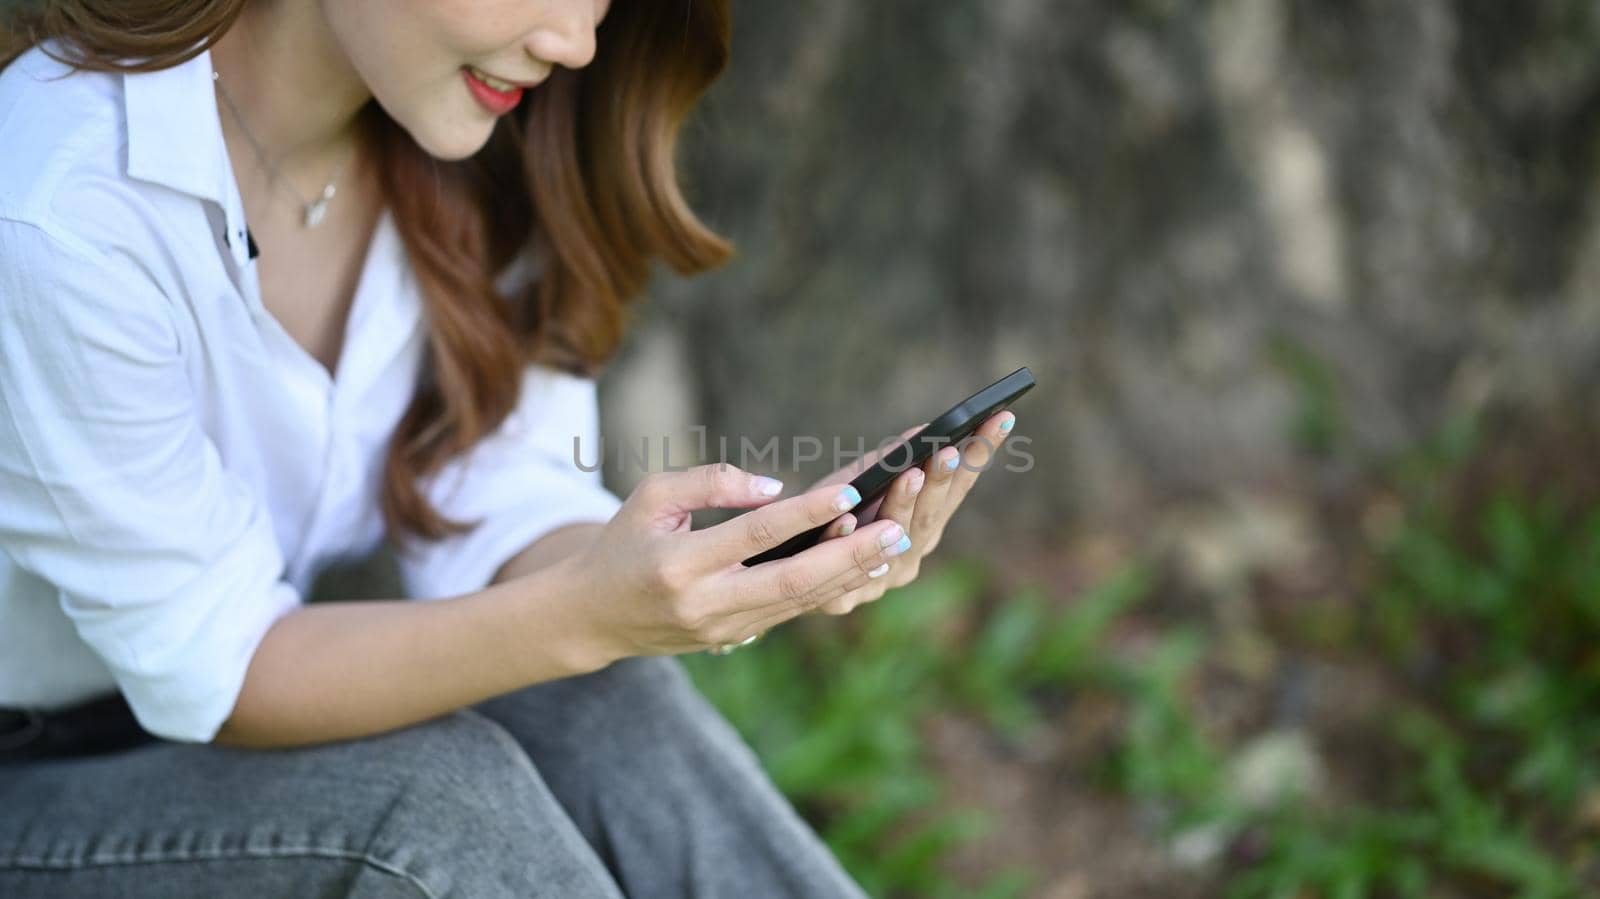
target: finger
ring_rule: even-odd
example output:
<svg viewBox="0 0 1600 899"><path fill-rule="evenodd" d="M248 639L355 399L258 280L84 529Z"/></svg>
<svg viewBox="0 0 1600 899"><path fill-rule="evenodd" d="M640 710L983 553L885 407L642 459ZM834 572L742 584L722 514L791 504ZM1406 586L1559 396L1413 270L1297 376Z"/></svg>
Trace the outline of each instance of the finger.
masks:
<svg viewBox="0 0 1600 899"><path fill-rule="evenodd" d="M888 588L885 578L879 578L858 586L818 607L814 612L831 615L845 615L864 605L875 601L886 595Z"/></svg>
<svg viewBox="0 0 1600 899"><path fill-rule="evenodd" d="M878 520L885 495L881 494L854 511L858 522L857 526L861 527L874 521Z"/></svg>
<svg viewBox="0 0 1600 899"><path fill-rule="evenodd" d="M840 516L830 523L821 536L822 541L852 534L857 526L857 519L853 514L847 513Z"/></svg>
<svg viewBox="0 0 1600 899"><path fill-rule="evenodd" d="M859 529L850 536L821 543L791 557L733 571L726 576L739 582L733 591L743 609L728 616L729 625L746 633L769 627L808 611L873 580L884 577L890 570L890 560L911 548L909 538L897 522L885 521Z"/></svg>
<svg viewBox="0 0 1600 899"><path fill-rule="evenodd" d="M878 600L894 589L913 582L920 571L920 560L916 553L897 557L891 566L882 566L887 569L881 576L863 583L855 583L844 593L824 603L813 611L835 615L847 614L865 604Z"/></svg>
<svg viewBox="0 0 1600 899"><path fill-rule="evenodd" d="M857 581L851 584L845 592L827 601L812 611L835 615L847 614L864 604L875 601L896 588L913 582L919 574L921 557L931 550L923 548L918 552L896 556L891 564L885 564L873 573L874 577L865 582Z"/></svg>
<svg viewBox="0 0 1600 899"><path fill-rule="evenodd" d="M648 520L683 517L686 513L705 508L746 508L769 503L782 492L782 482L772 478L751 474L725 462L690 467L682 471L656 472L646 475L635 488L624 505L628 512Z"/></svg>
<svg viewBox="0 0 1600 899"><path fill-rule="evenodd" d="M926 476L921 467L913 467L899 474L894 480L885 495L878 515L878 519L889 518L900 523L907 533L911 533L912 515L918 495L925 484Z"/></svg>
<svg viewBox="0 0 1600 899"><path fill-rule="evenodd" d="M889 520L897 523L906 534L907 548L914 542L911 536L911 520L917 496L925 483L926 475L920 467L913 467L903 472L894 479L882 500L880 508L874 521Z"/></svg>
<svg viewBox="0 0 1600 899"><path fill-rule="evenodd" d="M857 526L857 520L854 514L846 513L829 524L819 539L820 542L846 536L854 532Z"/></svg>
<svg viewBox="0 0 1600 899"><path fill-rule="evenodd" d="M954 447L944 447L927 462L925 483L917 498L912 515L910 531L913 541L925 548L929 547L931 539L937 534L946 518L943 513L954 477L959 465L960 451Z"/></svg>
<svg viewBox="0 0 1600 899"><path fill-rule="evenodd" d="M829 523L860 502L860 494L853 486L823 485L798 496L772 503L691 535L691 552L704 557L713 568L740 564L743 560L780 544L797 534Z"/></svg>
<svg viewBox="0 0 1600 899"><path fill-rule="evenodd" d="M945 447L927 461L923 469L924 481L920 491L912 490L916 478L910 478L911 485L898 481L880 502L889 501L891 510L883 516L894 519L897 504L906 502L893 497L910 495L912 528L910 538L912 544L924 547L923 554L931 549L930 539L935 542L943 526L944 517L939 514L945 503L954 473L959 465L959 450L954 447ZM906 556L894 562L886 577L856 585L843 594L824 603L817 611L835 615L846 614L863 604L881 598L887 589L907 583L915 578L915 571L905 568L907 559L916 560L911 556Z"/></svg>
<svg viewBox="0 0 1600 899"><path fill-rule="evenodd" d="M972 488L980 474L990 466L998 449L1014 425L1016 417L1011 411L1003 411L988 419L961 447L961 459L950 486L944 514L946 520Z"/></svg>

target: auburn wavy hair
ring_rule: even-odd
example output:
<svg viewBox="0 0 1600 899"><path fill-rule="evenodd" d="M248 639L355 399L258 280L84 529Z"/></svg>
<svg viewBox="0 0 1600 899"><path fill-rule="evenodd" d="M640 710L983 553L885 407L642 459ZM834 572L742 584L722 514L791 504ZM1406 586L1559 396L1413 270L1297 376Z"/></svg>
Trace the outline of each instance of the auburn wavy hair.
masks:
<svg viewBox="0 0 1600 899"><path fill-rule="evenodd" d="M477 525L444 518L428 500L420 483L499 426L518 402L522 370L533 361L590 377L614 354L656 259L687 275L718 265L732 255L730 246L700 222L685 202L677 181L674 151L680 127L690 110L727 64L730 36L728 0L615 0L598 30L596 52L590 66L575 71L559 67L510 114L501 118L484 148L468 160L444 161L431 157L373 101L361 113L360 140L381 173L383 190L421 287L430 328L423 374L386 451L381 508L392 539L410 533L436 540ZM57 37L70 66L95 71L147 72L177 65L208 49L233 25L248 0L31 0L0 23L0 69L34 44ZM524 252L530 252L540 274L520 294L505 298L494 286L498 274Z"/></svg>

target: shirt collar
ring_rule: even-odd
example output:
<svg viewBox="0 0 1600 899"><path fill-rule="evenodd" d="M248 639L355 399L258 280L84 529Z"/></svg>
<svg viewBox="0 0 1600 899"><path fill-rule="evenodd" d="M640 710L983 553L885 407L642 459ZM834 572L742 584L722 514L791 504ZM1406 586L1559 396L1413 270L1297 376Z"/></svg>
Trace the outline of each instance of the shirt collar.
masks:
<svg viewBox="0 0 1600 899"><path fill-rule="evenodd" d="M246 226L242 203L222 133L209 48L182 63L155 71L123 74L127 137L127 175L133 178L160 185L216 203L223 211L229 247L240 266L248 262Z"/></svg>
<svg viewBox="0 0 1600 899"><path fill-rule="evenodd" d="M159 185L217 204L223 210L228 247L241 270L248 264L247 229L242 200L222 132L209 48L181 64L155 71L123 74L127 135L127 176ZM376 291L351 315L373 316L372 329L362 323L357 333L371 332L386 335L380 346L362 348L359 352L375 354L374 369L400 349L422 320L422 302L417 283L405 265L405 251L390 210L385 208L380 218L357 291Z"/></svg>

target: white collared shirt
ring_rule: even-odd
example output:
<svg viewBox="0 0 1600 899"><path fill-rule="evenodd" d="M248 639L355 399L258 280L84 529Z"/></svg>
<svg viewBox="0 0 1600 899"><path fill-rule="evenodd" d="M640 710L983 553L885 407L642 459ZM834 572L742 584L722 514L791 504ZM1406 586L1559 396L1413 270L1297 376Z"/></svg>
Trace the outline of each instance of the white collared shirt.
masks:
<svg viewBox="0 0 1600 899"><path fill-rule="evenodd" d="M74 72L34 47L0 76L0 706L58 708L119 688L148 732L177 741L208 742L231 712L256 645L274 621L298 606L322 567L375 550L385 537L379 502L381 469L388 439L415 392L426 342L425 307L391 214L385 210L364 262L334 377L295 341L262 304L242 203L221 132L208 51L163 71L133 74ZM594 382L533 365L525 372L519 406L500 429L424 486L446 517L484 522L473 532L398 558L406 592L414 598L447 597L482 589L506 560L554 527L610 518L621 501L575 463L574 439L589 457L599 435Z"/></svg>

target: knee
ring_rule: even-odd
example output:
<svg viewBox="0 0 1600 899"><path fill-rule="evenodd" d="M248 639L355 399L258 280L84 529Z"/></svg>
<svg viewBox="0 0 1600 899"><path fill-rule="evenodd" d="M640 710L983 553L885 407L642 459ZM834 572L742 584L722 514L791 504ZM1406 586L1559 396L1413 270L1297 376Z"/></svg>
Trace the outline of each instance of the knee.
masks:
<svg viewBox="0 0 1600 899"><path fill-rule="evenodd" d="M541 779L517 741L496 723L469 710L462 710L390 734L390 745L382 748L383 765L404 780L407 790L427 795L437 802L467 806L481 815L537 792Z"/></svg>
<svg viewBox="0 0 1600 899"><path fill-rule="evenodd" d="M386 773L402 782L372 841L372 848L397 867L411 872L440 896L617 896L602 866L517 741L498 724L468 709L394 733L393 746L379 753Z"/></svg>

